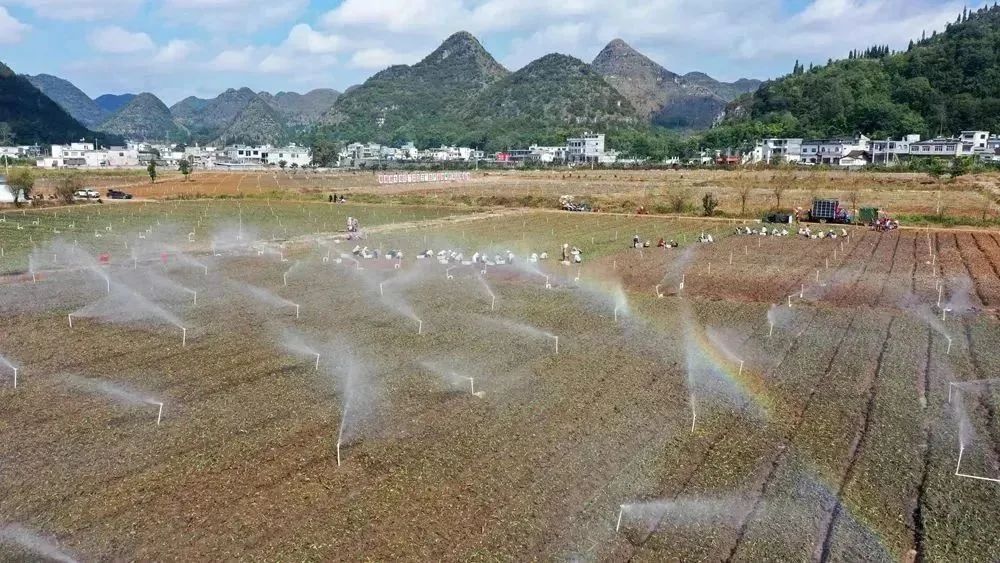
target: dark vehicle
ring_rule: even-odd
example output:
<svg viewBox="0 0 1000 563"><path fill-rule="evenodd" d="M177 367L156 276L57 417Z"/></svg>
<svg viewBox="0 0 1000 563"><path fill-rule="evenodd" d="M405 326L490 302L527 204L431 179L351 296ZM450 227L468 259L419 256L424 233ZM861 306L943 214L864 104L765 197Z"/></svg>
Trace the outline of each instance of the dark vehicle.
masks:
<svg viewBox="0 0 1000 563"><path fill-rule="evenodd" d="M794 222L795 218L795 214L790 212L773 212L764 217L763 221L767 223L771 223L790 224Z"/></svg>
<svg viewBox="0 0 1000 563"><path fill-rule="evenodd" d="M122 191L113 189L109 189L107 193L108 198L113 199L123 199L128 200L133 198L133 195Z"/></svg>

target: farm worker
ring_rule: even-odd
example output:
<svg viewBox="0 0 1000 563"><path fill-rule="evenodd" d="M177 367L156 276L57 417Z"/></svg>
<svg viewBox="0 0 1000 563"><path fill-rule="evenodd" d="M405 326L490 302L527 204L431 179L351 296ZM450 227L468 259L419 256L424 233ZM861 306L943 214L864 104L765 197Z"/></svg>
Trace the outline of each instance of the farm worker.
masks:
<svg viewBox="0 0 1000 563"><path fill-rule="evenodd" d="M561 261L567 261L568 259L568 243L564 243L562 246L561 251Z"/></svg>
<svg viewBox="0 0 1000 563"><path fill-rule="evenodd" d="M340 198L339 202L341 203L345 203L346 201L345 196L341 195Z"/></svg>
<svg viewBox="0 0 1000 563"><path fill-rule="evenodd" d="M640 244L640 238L636 233L633 238L633 248L639 248Z"/></svg>
<svg viewBox="0 0 1000 563"><path fill-rule="evenodd" d="M658 248L662 248L665 247L665 242L663 238L661 237L658 241L657 246Z"/></svg>
<svg viewBox="0 0 1000 563"><path fill-rule="evenodd" d="M336 199L336 194L333 194L329 196L328 201L330 203L334 203Z"/></svg>
<svg viewBox="0 0 1000 563"><path fill-rule="evenodd" d="M347 221L347 231L352 233L353 229L353 218L348 216Z"/></svg>

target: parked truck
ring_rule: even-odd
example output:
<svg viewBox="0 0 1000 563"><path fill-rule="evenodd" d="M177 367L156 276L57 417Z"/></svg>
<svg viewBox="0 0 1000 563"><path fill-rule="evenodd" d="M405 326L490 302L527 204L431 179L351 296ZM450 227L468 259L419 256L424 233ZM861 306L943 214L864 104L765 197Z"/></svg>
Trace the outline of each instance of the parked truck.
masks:
<svg viewBox="0 0 1000 563"><path fill-rule="evenodd" d="M833 223L848 224L852 222L853 218L848 209L841 207L838 199L814 199L812 207L809 216L809 221L824 223Z"/></svg>

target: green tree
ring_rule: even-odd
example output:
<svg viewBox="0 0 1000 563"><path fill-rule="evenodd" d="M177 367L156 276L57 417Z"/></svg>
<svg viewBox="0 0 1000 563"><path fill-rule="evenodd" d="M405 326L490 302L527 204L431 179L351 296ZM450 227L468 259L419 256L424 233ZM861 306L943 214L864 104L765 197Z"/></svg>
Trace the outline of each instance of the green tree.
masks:
<svg viewBox="0 0 1000 563"><path fill-rule="evenodd" d="M944 163L940 159L934 158L927 165L927 172L932 178L939 179L948 171Z"/></svg>
<svg viewBox="0 0 1000 563"><path fill-rule="evenodd" d="M57 196L66 204L72 204L74 201L74 193L82 188L82 181L79 175L75 172L65 176L57 182L56 187Z"/></svg>
<svg viewBox="0 0 1000 563"><path fill-rule="evenodd" d="M13 143L14 135L12 128L8 122L0 122L0 146L9 146Z"/></svg>
<svg viewBox="0 0 1000 563"><path fill-rule="evenodd" d="M8 174L7 182L13 192L15 205L20 206L20 196L26 199L30 198L35 182L35 177L31 170L27 168L16 168Z"/></svg>
<svg viewBox="0 0 1000 563"><path fill-rule="evenodd" d="M151 160L147 168L147 172L151 180L151 183L155 183L157 175L157 168L155 160Z"/></svg>
<svg viewBox="0 0 1000 563"><path fill-rule="evenodd" d="M950 177L954 179L969 173L972 167L971 157L958 157L953 160L950 171Z"/></svg>
<svg viewBox="0 0 1000 563"><path fill-rule="evenodd" d="M178 164L178 169L187 181L192 171L191 163L185 158L180 160ZM153 176L155 176L155 172L154 170Z"/></svg>
<svg viewBox="0 0 1000 563"><path fill-rule="evenodd" d="M338 143L333 140L330 136L321 132L317 132L313 137L310 146L313 164L320 167L333 167L337 162L337 156L340 149Z"/></svg>
<svg viewBox="0 0 1000 563"><path fill-rule="evenodd" d="M286 160L279 160L278 164L281 169L285 169L287 165L288 164Z"/></svg>
<svg viewBox="0 0 1000 563"><path fill-rule="evenodd" d="M702 199L702 203L704 214L705 216L709 217L713 216L717 207L719 203L717 199L710 193L705 193Z"/></svg>

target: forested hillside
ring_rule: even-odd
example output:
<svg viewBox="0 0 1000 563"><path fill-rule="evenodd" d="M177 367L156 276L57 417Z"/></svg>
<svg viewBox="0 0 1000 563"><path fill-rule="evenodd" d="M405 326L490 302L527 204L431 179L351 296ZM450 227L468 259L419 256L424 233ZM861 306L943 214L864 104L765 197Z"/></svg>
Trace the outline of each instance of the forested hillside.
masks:
<svg viewBox="0 0 1000 563"><path fill-rule="evenodd" d="M725 123L708 136L722 144L737 144L763 135L812 137L860 133L879 138L918 133L926 137L940 134L951 135L965 129L1000 131L1000 8L995 6L975 11L964 11L944 32L913 41L905 52L892 53L885 45L852 52L848 59L809 69L796 64L793 73L781 79L765 83L757 92L739 99L728 107Z"/></svg>

